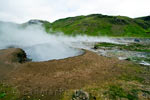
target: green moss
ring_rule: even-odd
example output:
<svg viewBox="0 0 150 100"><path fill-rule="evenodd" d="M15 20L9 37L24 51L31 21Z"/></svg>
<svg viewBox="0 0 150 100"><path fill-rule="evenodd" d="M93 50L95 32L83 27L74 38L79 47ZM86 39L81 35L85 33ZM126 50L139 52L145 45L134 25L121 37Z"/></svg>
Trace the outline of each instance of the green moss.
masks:
<svg viewBox="0 0 150 100"><path fill-rule="evenodd" d="M150 51L149 47L148 49L149 45L142 44L134 43L127 46L124 46L123 49L134 51L145 52L150 52Z"/></svg>
<svg viewBox="0 0 150 100"><path fill-rule="evenodd" d="M142 61L150 62L150 58L149 57L145 58L147 57L129 57L128 60L131 61L141 62Z"/></svg>
<svg viewBox="0 0 150 100"><path fill-rule="evenodd" d="M140 90L144 93L150 95L150 89L149 91L147 90Z"/></svg>
<svg viewBox="0 0 150 100"><path fill-rule="evenodd" d="M69 91L65 91L61 99L62 100L71 100L72 98L72 96L74 92L73 90L67 90Z"/></svg>
<svg viewBox="0 0 150 100"><path fill-rule="evenodd" d="M125 46L120 44L109 43L103 42L104 43L99 43L94 46L97 47L112 47L121 46Z"/></svg>
<svg viewBox="0 0 150 100"><path fill-rule="evenodd" d="M110 85L108 91L104 93L106 94L104 95L108 95L110 99L115 100L116 100L120 99L125 98L129 100L138 100L138 90L133 89L129 90L128 91L121 87L122 86L116 85Z"/></svg>
<svg viewBox="0 0 150 100"><path fill-rule="evenodd" d="M95 50L96 49L100 47L106 47L112 49L113 49L113 47L117 48L121 50L127 50L132 51L145 52L150 52L149 46L150 46L149 44L145 45L147 44L142 44L134 43L126 45L124 44L119 44L109 43L101 42L103 43L99 43L94 46Z"/></svg>
<svg viewBox="0 0 150 100"><path fill-rule="evenodd" d="M2 92L0 94L0 98L4 98L6 95L6 93Z"/></svg>
<svg viewBox="0 0 150 100"><path fill-rule="evenodd" d="M0 100L17 100L18 99L20 95L18 91L16 91L18 90L10 86L2 84L0 84Z"/></svg>
<svg viewBox="0 0 150 100"><path fill-rule="evenodd" d="M127 81L137 81L141 83L144 81L144 78L134 75L130 74L126 75L128 74L125 74L120 77L119 78L119 79Z"/></svg>
<svg viewBox="0 0 150 100"><path fill-rule="evenodd" d="M119 86L111 85L113 86L109 86L109 90L108 90L107 94L109 94L109 98L113 99L117 99L117 97L121 98L125 98L127 95L127 93Z"/></svg>
<svg viewBox="0 0 150 100"><path fill-rule="evenodd" d="M131 75L132 73L133 75L136 74L142 74L146 72L147 72L147 69L146 71L144 67L139 65L140 64L129 64L123 67L127 68L123 70L127 71L125 72L132 71ZM134 72L134 73L133 74L133 72Z"/></svg>

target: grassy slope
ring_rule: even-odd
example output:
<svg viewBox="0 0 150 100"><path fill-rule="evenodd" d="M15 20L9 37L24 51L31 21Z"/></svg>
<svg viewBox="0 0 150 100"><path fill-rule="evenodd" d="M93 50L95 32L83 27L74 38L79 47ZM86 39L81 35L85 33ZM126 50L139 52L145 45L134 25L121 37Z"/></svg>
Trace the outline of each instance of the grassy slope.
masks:
<svg viewBox="0 0 150 100"><path fill-rule="evenodd" d="M76 35L80 34L80 35L101 36L121 37L150 37L150 16L135 18L135 19L123 16L110 16L98 14L91 14L93 15L83 16L70 17L66 18L57 20L55 22L51 23L47 21L37 20L38 21L42 23L45 28L46 32L50 33L61 32L62 32L67 35ZM25 27L30 24L29 23L31 20L27 23L22 24L23 27ZM1 21L0 23L2 23Z"/></svg>
<svg viewBox="0 0 150 100"><path fill-rule="evenodd" d="M57 32L57 31L61 31L68 35L84 34L94 36L102 35L104 36L125 37L150 37L150 34L147 32L150 32L150 21L148 18L150 17L144 17L133 19L128 17L120 16L110 16L98 14L94 14L86 16L69 17L64 19L60 19L52 23L51 26L52 29ZM47 27L46 30L48 30Z"/></svg>
<svg viewBox="0 0 150 100"><path fill-rule="evenodd" d="M135 18L135 19L123 16L110 16L98 14L91 14L93 15L83 16L70 17L66 18L57 20L55 22L51 23L47 21L37 20L38 21L42 23L45 28L46 32L53 33L58 32L62 32L66 34L67 35L76 35L80 34L80 35L101 36L121 37L150 37L150 16ZM28 24L29 23L25 23L21 25L25 28ZM0 22L0 24L2 23L4 22Z"/></svg>

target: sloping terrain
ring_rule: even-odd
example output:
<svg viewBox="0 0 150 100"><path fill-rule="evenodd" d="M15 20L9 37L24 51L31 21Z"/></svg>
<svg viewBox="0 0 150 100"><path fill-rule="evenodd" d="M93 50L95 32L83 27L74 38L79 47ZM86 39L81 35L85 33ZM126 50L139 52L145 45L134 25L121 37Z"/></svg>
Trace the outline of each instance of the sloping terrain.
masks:
<svg viewBox="0 0 150 100"><path fill-rule="evenodd" d="M0 62L1 60L0 69L5 68L5 70L0 70L2 73L1 77L5 76L5 81L4 78L0 86L0 100L71 100L73 97L74 91L80 89L88 94L88 98L91 98L85 100L117 100L121 99L134 100L150 100L150 73L147 67L142 66L126 61L121 61L115 58L109 58L97 55L97 54L89 51L85 51L83 55L78 56L64 59L60 60L56 60L41 62L27 62L26 60L25 53L20 49L15 49L11 48L6 50L0 50ZM83 98L78 100L84 100Z"/></svg>
<svg viewBox="0 0 150 100"><path fill-rule="evenodd" d="M73 35L71 36L80 35L98 36L102 36L119 37L150 37L150 16L141 17L137 18L131 18L123 16L111 16L99 14L90 14L92 15L83 16L67 17L69 18L59 19L51 23L47 21L39 20L31 20L25 23L21 24L16 24L21 26L21 28L34 24L39 24L44 26L46 32L53 34L60 32L62 32L66 35ZM2 25L7 22L0 22L0 25ZM15 23L11 23L9 24L13 24Z"/></svg>
<svg viewBox="0 0 150 100"><path fill-rule="evenodd" d="M64 19L60 19L56 21L51 24L51 28L55 31L61 31L65 33L66 34L71 35L75 35L79 34L84 35L99 36L104 36L125 37L150 37L150 25L149 16L145 17L137 18L132 18L121 16L110 16L98 14L94 14L86 16L69 17Z"/></svg>
<svg viewBox="0 0 150 100"><path fill-rule="evenodd" d="M7 74L12 71L12 70L16 68L16 65L17 67L19 63L22 63L26 61L26 56L23 50L19 49L8 49L6 50L1 50L0 53L0 80L4 79L6 77L6 73Z"/></svg>

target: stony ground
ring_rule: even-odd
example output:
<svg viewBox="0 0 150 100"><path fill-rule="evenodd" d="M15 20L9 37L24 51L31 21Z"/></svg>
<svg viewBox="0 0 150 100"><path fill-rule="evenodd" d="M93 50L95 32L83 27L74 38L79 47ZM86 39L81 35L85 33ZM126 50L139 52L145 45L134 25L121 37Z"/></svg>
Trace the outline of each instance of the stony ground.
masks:
<svg viewBox="0 0 150 100"><path fill-rule="evenodd" d="M19 49L15 49L11 48L6 50L0 50L0 77L1 81L0 88L0 100L69 100L73 99L78 100L132 100L150 100L150 73L149 68L144 66L138 65L128 61L121 61L116 58L109 58L97 55L97 54L89 51L85 51L83 55L78 56L64 59L60 60L56 60L41 62L27 62L25 54L23 50ZM76 90L79 90L86 94L87 98L86 99L82 98L74 97Z"/></svg>
<svg viewBox="0 0 150 100"><path fill-rule="evenodd" d="M101 54L108 57L117 57L119 58L128 60L136 63L145 65L150 66L150 45L148 41L148 43L146 42L140 42L128 43L124 42L124 44L119 44L111 43L102 42L95 44L93 49L97 51L100 51L100 53ZM103 50L101 51L99 50Z"/></svg>

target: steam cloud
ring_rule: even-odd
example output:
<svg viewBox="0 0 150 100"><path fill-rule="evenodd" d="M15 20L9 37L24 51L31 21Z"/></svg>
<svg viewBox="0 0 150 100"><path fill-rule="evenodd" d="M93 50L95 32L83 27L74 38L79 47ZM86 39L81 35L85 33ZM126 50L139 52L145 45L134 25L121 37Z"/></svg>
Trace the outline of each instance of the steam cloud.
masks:
<svg viewBox="0 0 150 100"><path fill-rule="evenodd" d="M47 34L41 25L32 25L22 28L18 25L13 23L1 23L0 26L0 49L5 49L10 47L21 48L26 52L28 58L32 59L32 61L45 61L55 59L61 59L65 58L79 55L83 53L83 51L79 50L72 47L81 48L87 48L81 43L84 42L93 42L106 41L110 42L112 40L105 38L100 38L84 36L68 37L69 36L59 35Z"/></svg>

